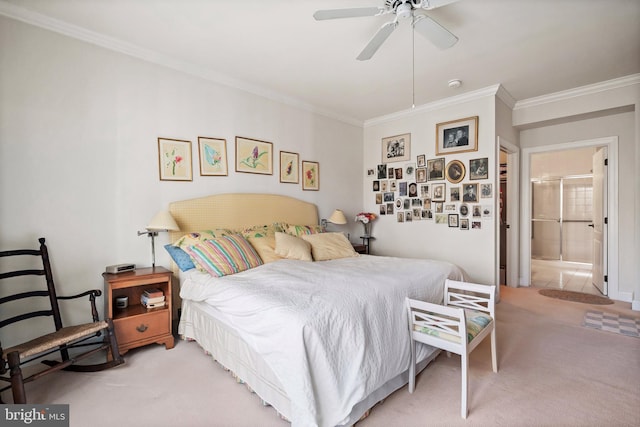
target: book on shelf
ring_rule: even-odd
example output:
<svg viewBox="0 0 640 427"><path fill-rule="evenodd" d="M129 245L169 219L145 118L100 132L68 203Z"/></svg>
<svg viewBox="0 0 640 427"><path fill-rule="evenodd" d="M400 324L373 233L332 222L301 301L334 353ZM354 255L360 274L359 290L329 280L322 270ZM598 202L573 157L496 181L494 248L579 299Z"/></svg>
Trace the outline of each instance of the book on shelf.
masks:
<svg viewBox="0 0 640 427"><path fill-rule="evenodd" d="M145 289L143 292L143 296L145 296L149 298L154 298L162 296L164 296L164 294L162 290L157 288L152 288L154 289Z"/></svg>
<svg viewBox="0 0 640 427"><path fill-rule="evenodd" d="M159 302L146 304L142 304L148 309L164 307L166 305L166 301L163 301Z"/></svg>
<svg viewBox="0 0 640 427"><path fill-rule="evenodd" d="M147 305L147 304L160 302L165 301L165 297L164 295L157 297L148 297L144 295L142 295L141 298L141 302L143 305Z"/></svg>

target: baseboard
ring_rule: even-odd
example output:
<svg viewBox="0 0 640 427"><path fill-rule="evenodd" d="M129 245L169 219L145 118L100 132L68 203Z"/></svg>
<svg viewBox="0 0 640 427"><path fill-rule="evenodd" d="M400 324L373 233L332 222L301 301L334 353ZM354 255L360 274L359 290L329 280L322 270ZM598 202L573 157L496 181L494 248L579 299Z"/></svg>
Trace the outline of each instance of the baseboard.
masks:
<svg viewBox="0 0 640 427"><path fill-rule="evenodd" d="M631 305L632 310L636 311L640 311L640 300L636 300L632 301L632 307Z"/></svg>
<svg viewBox="0 0 640 427"><path fill-rule="evenodd" d="M633 300L633 292L623 292L619 291L617 296L616 300L626 302L632 302Z"/></svg>

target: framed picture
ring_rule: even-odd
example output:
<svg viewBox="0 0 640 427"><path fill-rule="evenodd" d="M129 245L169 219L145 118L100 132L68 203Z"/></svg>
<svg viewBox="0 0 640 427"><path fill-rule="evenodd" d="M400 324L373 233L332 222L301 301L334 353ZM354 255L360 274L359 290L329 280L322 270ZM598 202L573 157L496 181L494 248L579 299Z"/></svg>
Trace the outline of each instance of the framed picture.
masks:
<svg viewBox="0 0 640 427"><path fill-rule="evenodd" d="M488 184L481 184L481 191L480 189L481 198L491 198L493 195L492 188L492 184L490 183L486 183Z"/></svg>
<svg viewBox="0 0 640 427"><path fill-rule="evenodd" d="M159 166L159 177L161 181L192 181L192 160L191 141L162 138L158 138Z"/></svg>
<svg viewBox="0 0 640 427"><path fill-rule="evenodd" d="M411 133L387 137L382 139L382 162L387 163L401 161L406 161L410 159Z"/></svg>
<svg viewBox="0 0 640 427"><path fill-rule="evenodd" d="M461 219L460 220L460 229L463 230L469 230L469 219L467 218L463 218Z"/></svg>
<svg viewBox="0 0 640 427"><path fill-rule="evenodd" d="M200 169L200 176L228 176L228 171L227 153L226 144L226 139L203 137L198 137Z"/></svg>
<svg viewBox="0 0 640 427"><path fill-rule="evenodd" d="M446 175L446 179L450 182L455 184L461 182L465 176L466 173L464 164L458 160L451 160L447 165L445 171Z"/></svg>
<svg viewBox="0 0 640 427"><path fill-rule="evenodd" d="M460 227L459 226L459 218L458 214L448 214L448 223L449 227L456 228Z"/></svg>
<svg viewBox="0 0 640 427"><path fill-rule="evenodd" d="M427 160L427 164L428 178L429 181L436 180L443 180L445 177L445 158L438 158L432 159Z"/></svg>
<svg viewBox="0 0 640 427"><path fill-rule="evenodd" d="M456 202L460 201L460 187L450 187L450 199L452 202Z"/></svg>
<svg viewBox="0 0 640 427"><path fill-rule="evenodd" d="M299 154L290 152L280 151L280 183L288 183L299 184Z"/></svg>
<svg viewBox="0 0 640 427"><path fill-rule="evenodd" d="M426 167L420 167L416 168L416 182L421 183L426 182L427 180L427 171Z"/></svg>
<svg viewBox="0 0 640 427"><path fill-rule="evenodd" d="M432 195L432 201L439 202L444 202L445 200L445 185L446 184L443 183L439 184L433 184L431 189Z"/></svg>
<svg viewBox="0 0 640 427"><path fill-rule="evenodd" d="M417 166L420 167L425 167L426 165L426 155L424 154L422 154L417 156Z"/></svg>
<svg viewBox="0 0 640 427"><path fill-rule="evenodd" d="M470 179L473 180L488 179L488 158L484 158L474 159L469 160Z"/></svg>
<svg viewBox="0 0 640 427"><path fill-rule="evenodd" d="M273 144L269 142L236 136L236 172L238 172L273 175Z"/></svg>
<svg viewBox="0 0 640 427"><path fill-rule="evenodd" d="M442 123L436 124L436 155L466 152L478 150L478 116L466 118Z"/></svg>
<svg viewBox="0 0 640 427"><path fill-rule="evenodd" d="M306 161L302 160L302 189L315 191L319 190L319 163L311 161Z"/></svg>
<svg viewBox="0 0 640 427"><path fill-rule="evenodd" d="M463 202L478 202L478 184L465 184L463 187Z"/></svg>

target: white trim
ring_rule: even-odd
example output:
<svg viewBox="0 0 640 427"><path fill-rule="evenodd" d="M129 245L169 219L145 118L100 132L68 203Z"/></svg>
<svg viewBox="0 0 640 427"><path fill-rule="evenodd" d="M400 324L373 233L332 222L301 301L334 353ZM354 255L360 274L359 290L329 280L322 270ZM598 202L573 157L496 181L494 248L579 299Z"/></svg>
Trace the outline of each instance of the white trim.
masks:
<svg viewBox="0 0 640 427"><path fill-rule="evenodd" d="M562 101L583 96L595 94L615 89L622 88L640 83L640 73L583 86L536 97L526 99L515 102L515 106L513 110L518 110L542 105L554 102Z"/></svg>
<svg viewBox="0 0 640 427"><path fill-rule="evenodd" d="M420 114L427 112L439 110L443 108L457 105L471 101L488 97L493 97L497 95L502 86L499 84L451 97L439 100L408 109L364 121L364 128L368 127L394 121L401 118L405 118ZM507 93L503 88L501 94Z"/></svg>
<svg viewBox="0 0 640 427"><path fill-rule="evenodd" d="M48 30L104 48L148 62L192 75L206 80L291 106L359 127L363 127L363 121L359 119L341 116L327 110L312 105L292 97L218 73L210 69L188 62L148 49L71 24L0 0L0 14L16 20Z"/></svg>
<svg viewBox="0 0 640 427"><path fill-rule="evenodd" d="M519 219L520 212L519 193L520 181L519 183L520 171L520 148L507 140L498 136L498 171L496 175L498 178L498 187L496 191L499 191L500 179L500 149L503 149L508 155L507 190L507 222L510 227L509 238L507 242L507 265L511 267L507 271L508 276L505 278L509 287L518 287L521 281L519 272L520 262L520 236L519 232L520 228Z"/></svg>
<svg viewBox="0 0 640 427"><path fill-rule="evenodd" d="M530 170L531 154L537 153L597 146L607 146L608 152L608 166L607 171L608 191L608 240L607 244L608 260L608 298L630 302L628 298L628 294L619 292L618 222L618 136L609 137L536 147L526 148L522 150L521 214L520 224L521 272L520 286L530 286L531 266L531 244L530 240L531 232L531 211Z"/></svg>

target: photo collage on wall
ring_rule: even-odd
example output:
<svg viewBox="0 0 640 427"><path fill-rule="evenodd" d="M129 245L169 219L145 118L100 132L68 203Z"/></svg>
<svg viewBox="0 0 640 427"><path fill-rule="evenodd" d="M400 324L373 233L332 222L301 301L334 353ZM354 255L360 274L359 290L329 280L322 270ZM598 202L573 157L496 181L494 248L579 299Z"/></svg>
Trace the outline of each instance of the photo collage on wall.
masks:
<svg viewBox="0 0 640 427"><path fill-rule="evenodd" d="M430 221L462 230L476 230L482 228L482 220L493 218L493 186L489 179L489 161L487 157L470 159L466 163L448 154L477 151L477 117L467 118L437 125L436 157L427 159L425 154L416 155L414 163L410 153L411 135L405 134L382 139L382 163L377 166L377 170L369 169L367 174L373 178L372 189L381 216L395 215L397 222L404 223L418 221ZM450 141L446 145L443 141Z"/></svg>

